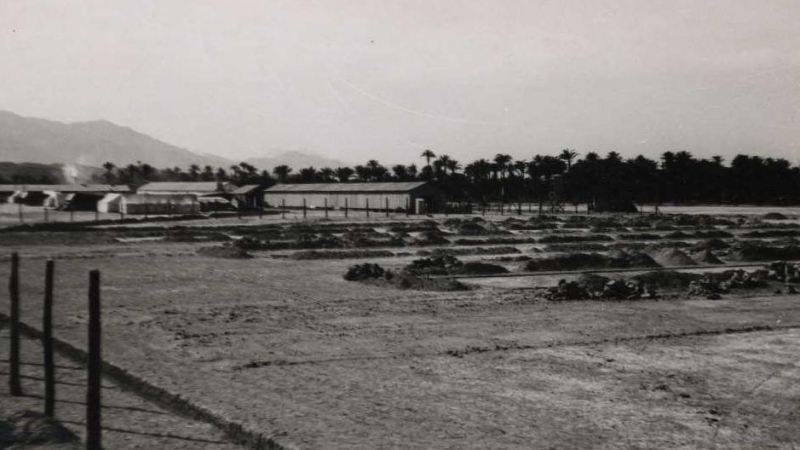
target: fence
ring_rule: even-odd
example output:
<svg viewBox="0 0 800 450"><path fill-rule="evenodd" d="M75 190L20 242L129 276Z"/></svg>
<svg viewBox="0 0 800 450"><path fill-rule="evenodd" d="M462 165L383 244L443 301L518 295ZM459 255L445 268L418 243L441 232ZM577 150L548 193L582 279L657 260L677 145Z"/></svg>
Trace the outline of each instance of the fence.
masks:
<svg viewBox="0 0 800 450"><path fill-rule="evenodd" d="M101 450L101 367L102 363L101 350L101 322L100 271L94 270L89 273L89 311L88 334L89 338L87 395L86 408L86 450ZM53 330L52 321L55 263L48 259L46 266L41 338L44 356L44 414L49 417L55 417L55 404L56 392ZM20 282L19 255L15 252L11 257L11 272L9 282L10 306L10 324L9 393L13 396L20 396L24 394L21 386L20 363L20 299L19 290Z"/></svg>

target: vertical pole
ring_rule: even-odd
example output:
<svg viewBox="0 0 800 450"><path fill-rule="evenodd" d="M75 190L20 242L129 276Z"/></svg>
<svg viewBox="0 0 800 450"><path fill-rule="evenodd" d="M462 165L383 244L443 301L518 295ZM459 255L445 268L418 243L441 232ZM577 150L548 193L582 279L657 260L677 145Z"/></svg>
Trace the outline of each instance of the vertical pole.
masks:
<svg viewBox="0 0 800 450"><path fill-rule="evenodd" d="M18 210L19 222L23 222L23 207L22 202L19 202L18 205Z"/></svg>
<svg viewBox="0 0 800 450"><path fill-rule="evenodd" d="M345 200L345 204L344 209L345 218L349 217L348 216L348 211L349 207L348 203L348 199L346 196Z"/></svg>
<svg viewBox="0 0 800 450"><path fill-rule="evenodd" d="M504 201L505 200L501 199L500 208L500 212L501 216L504 215L504 210L505 206Z"/></svg>
<svg viewBox="0 0 800 450"><path fill-rule="evenodd" d="M306 218L307 216L307 211L306 200L307 199L303 198L303 218Z"/></svg>
<svg viewBox="0 0 800 450"><path fill-rule="evenodd" d="M89 297L89 312L88 335L89 341L87 394L86 403L86 450L101 450L101 343L100 276L99 270L92 270L90 274Z"/></svg>
<svg viewBox="0 0 800 450"><path fill-rule="evenodd" d="M9 284L10 298L10 362L9 385L9 391L12 396L18 396L22 395L22 391L20 382L19 353L19 257L17 253L13 253L11 257L11 272Z"/></svg>
<svg viewBox="0 0 800 450"><path fill-rule="evenodd" d="M282 199L282 203L281 210L282 218L285 218L285 213L286 209L285 204L285 199L286 198Z"/></svg>
<svg viewBox="0 0 800 450"><path fill-rule="evenodd" d="M389 201L387 196L385 199L385 217L389 217Z"/></svg>
<svg viewBox="0 0 800 450"><path fill-rule="evenodd" d="M366 198L366 216L368 219L369 215L369 200L370 199Z"/></svg>
<svg viewBox="0 0 800 450"><path fill-rule="evenodd" d="M45 284L45 292L43 312L43 334L42 338L43 342L44 360L45 394L45 415L51 418L55 416L55 369L52 330L53 280L54 282L54 261L49 259L46 263Z"/></svg>
<svg viewBox="0 0 800 450"><path fill-rule="evenodd" d="M70 222L74 222L74 210L72 205L69 206L70 216Z"/></svg>
<svg viewBox="0 0 800 450"><path fill-rule="evenodd" d="M257 206L258 206L259 215L259 219L263 219L263 209L264 205L262 200Z"/></svg>
<svg viewBox="0 0 800 450"><path fill-rule="evenodd" d="M44 221L46 224L49 220L48 213L48 209L46 206L44 209Z"/></svg>
<svg viewBox="0 0 800 450"><path fill-rule="evenodd" d="M99 221L99 211L96 206L95 209L95 222Z"/></svg>
<svg viewBox="0 0 800 450"><path fill-rule="evenodd" d="M143 195L144 199L144 207L145 219L148 219L148 205L147 194L145 194Z"/></svg>
<svg viewBox="0 0 800 450"><path fill-rule="evenodd" d="M411 205L410 197L406 197L406 217L409 217L410 213L410 203Z"/></svg>
<svg viewBox="0 0 800 450"><path fill-rule="evenodd" d="M518 200L518 206L517 211L518 215L522 215L522 205L521 200Z"/></svg>

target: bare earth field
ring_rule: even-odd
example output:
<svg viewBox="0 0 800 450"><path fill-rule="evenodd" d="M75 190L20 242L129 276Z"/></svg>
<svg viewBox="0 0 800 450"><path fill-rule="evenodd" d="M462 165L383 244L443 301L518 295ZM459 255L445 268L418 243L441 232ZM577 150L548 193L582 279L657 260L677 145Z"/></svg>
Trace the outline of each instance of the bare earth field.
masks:
<svg viewBox="0 0 800 450"><path fill-rule="evenodd" d="M55 336L85 348L87 271L102 270L104 359L196 404L272 439L283 447L307 449L548 449L757 448L796 449L800 438L800 297L773 283L763 288L725 292L720 299L687 293L685 288L666 290L656 299L554 301L543 288L557 284L559 276L461 279L471 290L447 292L401 289L392 285L346 281L341 277L354 263L371 262L396 271L420 257L419 252L442 248L463 250L462 261L496 262L516 274L525 272L523 260L495 260L504 253L480 255L468 249L512 247L505 256L539 259L565 253L553 247L551 236L604 237L602 255L628 245L681 242L687 246L707 241L705 233L714 229L733 248L750 239L789 250L794 244L776 240L793 238L793 220L774 222L744 216L717 223L674 222L648 232L659 236L627 236L648 227L646 215L571 227L566 219L552 219L557 228L531 227L489 215L481 226L491 231L473 236L463 224L439 216L426 225L443 231L446 241L433 245L420 245L415 230L390 240L391 229L421 225L421 220L400 217L310 222L311 227L290 227L278 217L238 220L192 221L192 239L164 233L168 223L84 231L9 228L0 232L0 242L6 254L17 251L22 255L22 321L39 327L45 258L57 258ZM198 249L232 244L214 233L220 230L236 240L243 235L261 239L248 259L214 257ZM160 441L159 448L227 448L232 445L206 429L199 447L177 439ZM364 234L345 247L315 248L316 242L334 242L356 225ZM334 253L364 248L385 251L379 257L331 259ZM769 264L740 257L742 253L715 250L723 263ZM295 253L310 249L324 252L322 259L295 259ZM22 355L38 359L34 343L27 343ZM0 295L0 312L8 311L8 297ZM8 262L0 264L0 278L8 278ZM174 429L163 433L181 437L189 436ZM693 272L712 268L701 263Z"/></svg>

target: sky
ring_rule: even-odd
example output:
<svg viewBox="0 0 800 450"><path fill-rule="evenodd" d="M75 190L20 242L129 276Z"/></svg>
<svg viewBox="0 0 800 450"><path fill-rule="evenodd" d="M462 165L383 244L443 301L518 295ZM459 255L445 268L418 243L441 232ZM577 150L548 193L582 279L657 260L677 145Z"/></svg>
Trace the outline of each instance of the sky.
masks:
<svg viewBox="0 0 800 450"><path fill-rule="evenodd" d="M565 147L584 153L617 151L627 158L639 154L656 158L665 151L687 150L700 157L744 153L786 158L800 164L800 0L397 0L235 0L0 0L0 110L61 121L109 120L190 150L237 159L297 150L359 163L375 158L385 163L420 163L424 148L465 162L506 152L518 159L529 159L535 154L556 154Z"/></svg>

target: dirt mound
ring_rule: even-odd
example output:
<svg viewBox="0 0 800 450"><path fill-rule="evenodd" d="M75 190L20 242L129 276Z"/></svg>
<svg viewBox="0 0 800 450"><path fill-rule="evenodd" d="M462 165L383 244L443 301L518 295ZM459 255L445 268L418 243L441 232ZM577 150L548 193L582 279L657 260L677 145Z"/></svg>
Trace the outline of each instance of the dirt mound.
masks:
<svg viewBox="0 0 800 450"><path fill-rule="evenodd" d="M523 270L530 271L567 271L612 268L649 267L656 267L659 265L648 256L640 253L628 254L623 253L613 256L606 256L595 253L576 253L574 254L562 255L528 261L523 268Z"/></svg>
<svg viewBox="0 0 800 450"><path fill-rule="evenodd" d="M634 281L627 281L622 279L610 280L604 277L596 277L590 280L582 279L569 282L565 280L560 280L557 286L548 290L547 297L552 300L583 300L587 299L608 300L631 300L645 298L655 298L656 294L653 289L645 290L641 283Z"/></svg>
<svg viewBox="0 0 800 450"><path fill-rule="evenodd" d="M596 234L590 235L553 235L545 236L539 239L539 243L547 244L556 243L564 243L587 242L596 242L613 241L614 239L608 235Z"/></svg>
<svg viewBox="0 0 800 450"><path fill-rule="evenodd" d="M763 215L762 218L768 220L786 220L789 218L785 215L777 212L770 212Z"/></svg>
<svg viewBox="0 0 800 450"><path fill-rule="evenodd" d="M692 237L692 235L679 230L680 231L676 231L666 234L664 237L668 239L684 239Z"/></svg>
<svg viewBox="0 0 800 450"><path fill-rule="evenodd" d="M451 242L445 238L446 234L437 229L428 229L422 232L412 241L416 245L445 245Z"/></svg>
<svg viewBox="0 0 800 450"><path fill-rule="evenodd" d="M474 222L460 222L453 225L453 229L460 235L466 235L470 236L491 234L491 231L487 230L484 226Z"/></svg>
<svg viewBox="0 0 800 450"><path fill-rule="evenodd" d="M405 273L416 276L441 275L460 275L491 274L508 273L507 269L501 266L493 264L478 262L471 262L463 263L452 255L444 254L428 258L418 259L413 261L402 270Z"/></svg>
<svg viewBox="0 0 800 450"><path fill-rule="evenodd" d="M607 244L588 242L578 242L576 243L568 243L550 244L546 247L548 251L553 252L601 252L607 250Z"/></svg>
<svg viewBox="0 0 800 450"><path fill-rule="evenodd" d="M358 264L350 267L344 275L344 279L350 281L361 281L373 279L383 278L386 272L382 267L377 264L363 263L365 264Z"/></svg>
<svg viewBox="0 0 800 450"><path fill-rule="evenodd" d="M726 249L730 247L730 245L718 238L713 238L696 244L692 247L692 251L697 252L707 250L721 250Z"/></svg>
<svg viewBox="0 0 800 450"><path fill-rule="evenodd" d="M697 263L683 251L677 249L667 248L656 250L648 253L656 262L662 266L684 266L697 265Z"/></svg>
<svg viewBox="0 0 800 450"><path fill-rule="evenodd" d="M510 272L504 267L499 265L481 262L472 261L474 262L465 262L458 272L460 274L500 274Z"/></svg>
<svg viewBox="0 0 800 450"><path fill-rule="evenodd" d="M759 238L782 237L795 237L800 236L800 231L793 229L773 229L771 230L759 230L747 232L742 235L746 237Z"/></svg>
<svg viewBox="0 0 800 450"><path fill-rule="evenodd" d="M758 261L781 260L795 260L800 259L800 246L792 245L783 247L781 246L774 246L764 243L749 242L745 241L737 244L729 250L727 257L731 260L736 261Z"/></svg>
<svg viewBox="0 0 800 450"><path fill-rule="evenodd" d="M515 247L507 246L502 246L498 247L483 247L461 248L439 248L431 250L419 250L416 254L420 256L443 255L448 254L453 256L470 255L497 255L506 254L521 253L520 250Z"/></svg>
<svg viewBox="0 0 800 450"><path fill-rule="evenodd" d="M692 259L699 264L711 265L715 265L724 264L721 260L714 255L710 250L705 250L698 252L691 255Z"/></svg>
<svg viewBox="0 0 800 450"><path fill-rule="evenodd" d="M380 265L365 263L355 265L350 267L343 277L347 280L368 283L373 285L394 287L402 289L408 289L432 291L458 291L469 290L469 288L456 280L448 279L431 279L426 277L422 277L408 272L404 270L398 273L383 269Z"/></svg>
<svg viewBox="0 0 800 450"><path fill-rule="evenodd" d="M220 246L215 246L201 247L195 251L200 255L219 258L236 259L249 259L254 257L240 246L233 244L225 244Z"/></svg>
<svg viewBox="0 0 800 450"><path fill-rule="evenodd" d="M299 260L323 260L340 259L363 258L372 258L391 257L395 256L392 252L383 250L367 250L345 251L328 251L309 250L297 252L289 256L290 259Z"/></svg>
<svg viewBox="0 0 800 450"><path fill-rule="evenodd" d="M622 240L658 240L663 238L660 235L648 233L624 233L626 234L621 234L617 237Z"/></svg>

